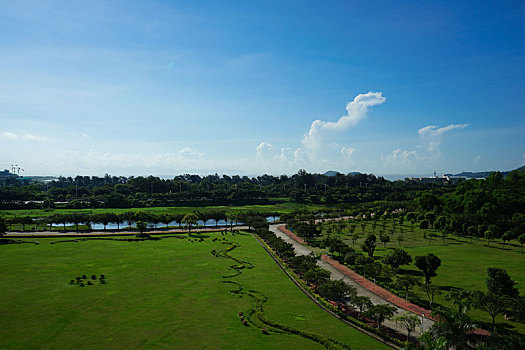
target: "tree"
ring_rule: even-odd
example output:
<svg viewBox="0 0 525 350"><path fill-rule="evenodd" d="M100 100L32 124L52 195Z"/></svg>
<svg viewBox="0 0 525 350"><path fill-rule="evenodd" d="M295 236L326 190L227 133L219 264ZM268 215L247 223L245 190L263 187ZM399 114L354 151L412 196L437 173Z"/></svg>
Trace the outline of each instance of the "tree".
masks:
<svg viewBox="0 0 525 350"><path fill-rule="evenodd" d="M384 248L385 248L387 243L390 241L390 237L386 234L382 234L384 233L380 234L380 241L384 244Z"/></svg>
<svg viewBox="0 0 525 350"><path fill-rule="evenodd" d="M392 319L396 324L401 324L407 331L407 341L408 341L411 333L415 330L417 326L421 324L421 319L416 315L412 313L406 312L402 314L397 316Z"/></svg>
<svg viewBox="0 0 525 350"><path fill-rule="evenodd" d="M166 230L167 229L169 228L169 224L173 221L173 217L171 215L167 214L166 214L161 217L162 221L166 226Z"/></svg>
<svg viewBox="0 0 525 350"><path fill-rule="evenodd" d="M367 253L370 258L373 258L373 256L376 246L376 236L373 234L368 234L362 246L362 250Z"/></svg>
<svg viewBox="0 0 525 350"><path fill-rule="evenodd" d="M408 299L408 294L409 292L414 286L419 284L419 280L416 278L410 275L400 275L402 276L398 276L394 284L395 288L405 291L405 299Z"/></svg>
<svg viewBox="0 0 525 350"><path fill-rule="evenodd" d="M472 292L459 288L452 288L449 292L445 297L445 300L450 301L458 308L458 312L464 309L469 310L473 302L473 296Z"/></svg>
<svg viewBox="0 0 525 350"><path fill-rule="evenodd" d="M340 280L334 281L329 280L322 284L319 288L319 294L328 299L334 301L338 303L343 302L347 298L352 298L357 295L357 291L355 287L347 285L344 281Z"/></svg>
<svg viewBox="0 0 525 350"><path fill-rule="evenodd" d="M485 311L489 314L492 319L493 328L495 331L496 327L495 318L500 314L506 311L511 306L513 302L512 298L506 295L498 295L491 293L485 293L481 291L475 291L473 294L473 303L475 308Z"/></svg>
<svg viewBox="0 0 525 350"><path fill-rule="evenodd" d="M508 245L507 244L512 238L513 240L513 234L511 230L507 231L502 235L501 239L504 243L504 245Z"/></svg>
<svg viewBox="0 0 525 350"><path fill-rule="evenodd" d="M381 260L381 262L390 266L395 269L399 268L400 265L407 265L411 263L412 261L412 257L405 250L398 248L396 248L396 249L387 253Z"/></svg>
<svg viewBox="0 0 525 350"><path fill-rule="evenodd" d="M437 295L441 294L441 291L438 286L437 286L430 284L422 284L421 286L420 284L420 289L426 293L428 301L429 301L429 309L432 309L432 305L434 300L435 295Z"/></svg>
<svg viewBox="0 0 525 350"><path fill-rule="evenodd" d="M314 267L306 272L304 275L305 280L310 283L314 284L316 286L316 290L321 285L325 283L329 280L330 276L330 272L327 271L319 267Z"/></svg>
<svg viewBox="0 0 525 350"><path fill-rule="evenodd" d="M182 219L182 223L188 226L188 233L191 234L191 228L192 226L197 224L197 222L198 218L196 214L192 213L187 213Z"/></svg>
<svg viewBox="0 0 525 350"><path fill-rule="evenodd" d="M106 226L108 225L111 220L111 216L110 213L101 213L96 216L96 220L103 224L104 228L104 232L106 230Z"/></svg>
<svg viewBox="0 0 525 350"><path fill-rule="evenodd" d="M371 307L365 312L365 315L370 318L377 322L378 326L378 330L384 321L385 320L392 317L395 313L397 309L393 306L391 306L387 304L379 304Z"/></svg>
<svg viewBox="0 0 525 350"><path fill-rule="evenodd" d="M525 233L523 234L522 234L517 238L519 243L520 243L521 247L521 253L523 253L523 246L525 243Z"/></svg>
<svg viewBox="0 0 525 350"><path fill-rule="evenodd" d="M33 224L33 219L29 216L19 217L19 223L22 224L22 231L25 231L25 225L29 225Z"/></svg>
<svg viewBox="0 0 525 350"><path fill-rule="evenodd" d="M2 217L0 217L0 237L4 235L6 233L7 229L7 225L5 219Z"/></svg>
<svg viewBox="0 0 525 350"><path fill-rule="evenodd" d="M425 256L415 256L415 263L416 267L422 271L425 277L425 284L430 284L431 277L437 276L437 272L436 272L438 268L441 264L441 260L434 254L431 253Z"/></svg>
<svg viewBox="0 0 525 350"><path fill-rule="evenodd" d="M139 230L139 234L136 235L136 236L141 238L145 238L149 237L149 234L145 233L147 226L146 222L142 221L137 221L136 225L138 230Z"/></svg>
<svg viewBox="0 0 525 350"><path fill-rule="evenodd" d="M356 296L351 299L351 304L357 308L359 310L358 317L360 319L361 314L368 309L373 306L373 305L370 298L366 296Z"/></svg>
<svg viewBox="0 0 525 350"><path fill-rule="evenodd" d="M484 233L484 237L487 241L487 246L490 246L490 241L494 239L495 238L495 234L493 230L489 227Z"/></svg>
<svg viewBox="0 0 525 350"><path fill-rule="evenodd" d="M128 224L128 228L131 229L133 224L135 221L135 217L134 212L130 211L126 211L128 212L123 213L123 218Z"/></svg>
<svg viewBox="0 0 525 350"><path fill-rule="evenodd" d="M475 325L466 312L468 308L460 308L459 310L447 311L441 308L438 308L432 312L432 316L438 320L433 325L430 331L434 338L441 338L445 340L445 345L450 349L471 349L473 348L469 345Z"/></svg>
<svg viewBox="0 0 525 350"><path fill-rule="evenodd" d="M357 241L360 237L360 235L356 232L354 232L351 236L353 246L355 246L355 245Z"/></svg>
<svg viewBox="0 0 525 350"><path fill-rule="evenodd" d="M488 267L487 270L486 285L488 292L500 296L506 295L511 297L515 297L519 296L519 292L515 285L517 284L510 278L507 272L503 269L498 268L494 267Z"/></svg>

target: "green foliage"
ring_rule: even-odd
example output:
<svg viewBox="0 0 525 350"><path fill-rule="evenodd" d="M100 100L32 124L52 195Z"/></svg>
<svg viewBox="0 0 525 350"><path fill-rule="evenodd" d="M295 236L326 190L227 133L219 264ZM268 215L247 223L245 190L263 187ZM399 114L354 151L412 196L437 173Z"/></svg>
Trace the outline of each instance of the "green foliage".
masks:
<svg viewBox="0 0 525 350"><path fill-rule="evenodd" d="M405 299L408 299L408 294L410 290L411 289L415 286L419 284L419 280L417 278L410 275L399 275L394 283L394 287L401 290L405 291Z"/></svg>
<svg viewBox="0 0 525 350"><path fill-rule="evenodd" d="M460 350L463 349L472 349L471 345L475 343L475 337L472 332L476 326L470 317L466 312L466 308L463 308L457 311L447 311L442 308L438 308L432 312L432 316L439 321L433 324L430 333L436 338L444 339L444 345L448 348Z"/></svg>
<svg viewBox="0 0 525 350"><path fill-rule="evenodd" d="M431 253L425 256L415 256L415 266L422 271L425 277L425 284L430 284L431 277L437 276L437 269L441 264L441 260L434 254Z"/></svg>
<svg viewBox="0 0 525 350"><path fill-rule="evenodd" d="M352 298L356 296L357 292L356 288L348 285L344 281L340 280L334 281L330 280L321 285L318 289L320 295L327 299L332 300L337 302L341 302L347 298Z"/></svg>
<svg viewBox="0 0 525 350"><path fill-rule="evenodd" d="M403 265L407 265L411 263L412 262L412 258L408 252L402 249L397 248L390 252L385 255L381 260L381 262L390 266L393 268L399 268L399 266Z"/></svg>
<svg viewBox="0 0 525 350"><path fill-rule="evenodd" d="M392 320L393 321L397 324L401 324L407 331L407 342L410 337L410 334L415 330L417 326L421 324L421 320L417 315L407 312L403 313L403 314L393 317Z"/></svg>
<svg viewBox="0 0 525 350"><path fill-rule="evenodd" d="M519 292L516 287L516 283L512 280L505 270L499 268L493 267L489 267L487 270L486 286L489 293L491 293L500 296L506 295L511 297L515 297L519 296Z"/></svg>
<svg viewBox="0 0 525 350"><path fill-rule="evenodd" d="M0 236L3 236L7 230L7 225L5 219L2 217L0 217Z"/></svg>
<svg viewBox="0 0 525 350"><path fill-rule="evenodd" d="M370 307L366 310L365 315L370 318L377 322L378 328L379 329L381 325L384 321L385 320L392 317L395 313L397 309L395 307L388 304L377 304L379 305L374 305Z"/></svg>
<svg viewBox="0 0 525 350"><path fill-rule="evenodd" d="M373 258L373 256L376 246L376 236L373 234L368 234L362 246L362 250L367 253L370 258Z"/></svg>

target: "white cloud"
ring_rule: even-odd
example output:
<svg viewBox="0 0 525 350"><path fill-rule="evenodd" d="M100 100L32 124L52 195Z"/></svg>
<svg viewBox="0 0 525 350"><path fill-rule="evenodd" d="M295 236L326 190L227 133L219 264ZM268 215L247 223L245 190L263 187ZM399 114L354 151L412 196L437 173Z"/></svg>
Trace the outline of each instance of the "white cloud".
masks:
<svg viewBox="0 0 525 350"><path fill-rule="evenodd" d="M415 161L420 159L420 158L415 150L411 151L403 150L398 148L398 149L393 150L392 154L387 155L385 156L381 155L381 160L387 165L395 167L411 167Z"/></svg>
<svg viewBox="0 0 525 350"><path fill-rule="evenodd" d="M403 150L399 148L393 150L392 154L381 156L381 160L388 166L409 168L414 165L416 161L431 161L439 159L441 157L440 146L442 142L442 135L452 130L465 128L470 124L451 124L444 127L429 125L419 129L418 132L421 144L419 152L415 150ZM480 157L479 155L473 159L475 161L479 161Z"/></svg>
<svg viewBox="0 0 525 350"><path fill-rule="evenodd" d="M59 167L75 169L75 171L98 169L130 169L134 168L165 169L181 170L182 169L202 169L206 166L216 166L217 164L206 159L205 154L188 147L185 147L175 152L159 154L123 153L102 152L94 149L87 152L71 151L66 151L56 154Z"/></svg>
<svg viewBox="0 0 525 350"><path fill-rule="evenodd" d="M301 162L306 159L306 155L302 149L298 148L296 149L285 147L279 149L279 148L267 142L262 141L256 148L256 159L259 161L266 161L297 162Z"/></svg>
<svg viewBox="0 0 525 350"><path fill-rule="evenodd" d="M184 147L183 149L179 150L176 154L177 158L184 159L188 159L203 158L205 153L199 152L189 147Z"/></svg>
<svg viewBox="0 0 525 350"><path fill-rule="evenodd" d="M382 92L369 92L365 94L359 94L353 100L346 105L347 115L340 117L336 122L316 120L312 122L310 129L303 137L302 143L311 156L315 156L323 145L323 140L324 136L327 132L344 130L356 125L356 124L367 116L368 108L385 102L386 98L382 96Z"/></svg>
<svg viewBox="0 0 525 350"><path fill-rule="evenodd" d="M342 147L341 149L341 153L346 160L353 160L353 156L356 151L354 148L348 147Z"/></svg>
<svg viewBox="0 0 525 350"><path fill-rule="evenodd" d="M461 129L470 125L468 124L451 124L444 127L439 127L434 125L430 125L419 129L418 132L421 137L423 142L425 146L429 152L435 152L439 153L439 146L442 141L442 135L447 132L456 129Z"/></svg>
<svg viewBox="0 0 525 350"><path fill-rule="evenodd" d="M479 162L481 158L481 155L478 155L474 157L473 160L475 162Z"/></svg>
<svg viewBox="0 0 525 350"><path fill-rule="evenodd" d="M11 140L25 140L29 141L48 142L53 140L44 136L42 136L31 134L18 134L10 132L4 132L0 135L2 139L3 138Z"/></svg>

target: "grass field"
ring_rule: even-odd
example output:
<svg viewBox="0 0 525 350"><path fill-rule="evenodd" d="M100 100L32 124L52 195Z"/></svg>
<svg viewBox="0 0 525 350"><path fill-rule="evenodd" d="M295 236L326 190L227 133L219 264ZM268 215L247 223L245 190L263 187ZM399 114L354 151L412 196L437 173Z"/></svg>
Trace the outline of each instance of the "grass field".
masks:
<svg viewBox="0 0 525 350"><path fill-rule="evenodd" d="M310 205L294 203L282 203L284 204L266 205L227 206L186 207L155 207L133 208L110 208L88 209L40 209L18 210L5 210L0 212L1 215L7 218L14 216L29 216L34 218L39 217L43 217L55 214L75 213L102 213L106 212L119 213L130 211L134 212L139 211L151 212L157 214L185 214L197 211L224 210L227 214L232 213L238 213L250 211L255 211L263 213L272 213L276 212L283 213L288 213L297 210L322 210L327 208L325 206L317 205Z"/></svg>
<svg viewBox="0 0 525 350"><path fill-rule="evenodd" d="M433 253L441 259L442 263L437 272L437 277L432 278L432 283L443 288L443 294L436 296L435 303L448 307L453 307L450 302L445 301L444 297L449 287L457 287L469 290L481 290L486 291L485 281L487 268L495 266L506 270L511 277L517 284L521 295L525 295L525 253L521 255L521 247L518 242L512 241L505 245L499 240L492 242L487 247L487 240L474 238L471 243L471 238L465 237L448 236L444 243L439 232L431 230L425 230L415 227L412 234L410 225L404 224L401 245L397 239L401 234L398 224L390 242L386 244L386 249L379 240L379 232L383 227L379 223L374 231L378 239L375 257L382 257L389 251L400 247L405 250L413 257ZM354 231L360 235L355 245L356 251L360 251L365 236L373 231L371 221L366 225L364 233L359 223ZM411 299L426 307L427 298L425 293L415 288L412 293ZM506 323L525 335L525 324L507 321L501 315L496 318L497 323ZM477 310L473 310L469 313L478 321L489 323L492 321L487 313ZM352 246L351 233L345 228L341 236L346 243ZM413 264L402 268L415 274L420 272ZM385 226L385 231L389 236L393 225L388 221ZM428 238L432 234L439 235L430 241L424 238L424 232ZM323 224L324 237L327 233L327 224ZM333 233L336 237L339 234Z"/></svg>
<svg viewBox="0 0 525 350"><path fill-rule="evenodd" d="M264 305L264 315L274 321L324 336L336 338L356 349L380 349L386 346L351 328L324 312L309 300L283 273L251 235L235 235L207 234L202 242L191 241L187 238L179 239L172 236L158 241L130 242L126 241L96 240L50 244L58 239L37 239L41 244L19 244L1 245L0 263L3 269L0 285L2 296L0 300L0 349L31 348L47 349L66 348L99 348L270 349L288 348L321 349L319 344L299 336L272 332L266 336L255 325L244 326L237 315L239 311L245 312L252 307L252 300L247 296L240 297L230 292L232 284L222 282L226 280L239 282L246 291L255 290L269 299ZM221 242L223 237L241 246L230 252L233 257L252 263L254 268L241 270L241 275L224 279L223 275L233 275L230 266L234 261L209 253L231 247ZM70 279L83 275L105 275L107 283L81 287L69 284ZM213 242L213 237L221 240Z"/></svg>

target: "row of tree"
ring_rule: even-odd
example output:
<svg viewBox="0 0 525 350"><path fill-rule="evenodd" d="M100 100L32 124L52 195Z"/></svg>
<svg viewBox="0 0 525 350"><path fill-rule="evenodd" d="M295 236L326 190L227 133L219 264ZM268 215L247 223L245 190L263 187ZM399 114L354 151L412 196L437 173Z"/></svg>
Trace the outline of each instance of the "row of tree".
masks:
<svg viewBox="0 0 525 350"><path fill-rule="evenodd" d="M163 179L151 176L131 178L107 176L103 178L80 176L73 178L60 178L53 182L27 184L20 182L0 186L0 205L4 210L26 206L81 208L119 208L153 206L188 206L262 204L267 204L285 200L304 203L351 204L382 200L393 201L412 200L419 191L432 188L433 185L410 181L389 181L371 174L356 174L328 176L319 174L312 174L302 170L291 177L284 175L278 176L264 175L250 178L245 176L211 175L203 177L187 174L168 179ZM441 185L435 185L449 192L454 185Z"/></svg>
<svg viewBox="0 0 525 350"><path fill-rule="evenodd" d="M119 213L109 212L96 213L84 212L75 212L59 214L55 214L38 218L33 218L29 216L15 216L4 220L10 230L13 225L18 225L24 232L28 226L37 231L39 226L44 228L48 225L62 225L65 231L67 225L75 225L77 232L80 225L87 226L89 230L92 224L102 224L105 231L107 225L111 223L117 225L117 231L124 223L129 229L138 221L152 224L156 227L158 225L163 224L167 227L175 221L180 227L186 224L184 218L186 214L174 213L167 213L159 214L147 211L140 210L138 211L128 211ZM230 225L236 225L240 222L246 223L248 218L254 216L263 215L252 211L237 213L228 213L223 210L213 210L194 211L195 223L201 220L205 223L210 220L214 221L216 226L222 219ZM276 212L269 212L264 215L276 217L280 214Z"/></svg>

